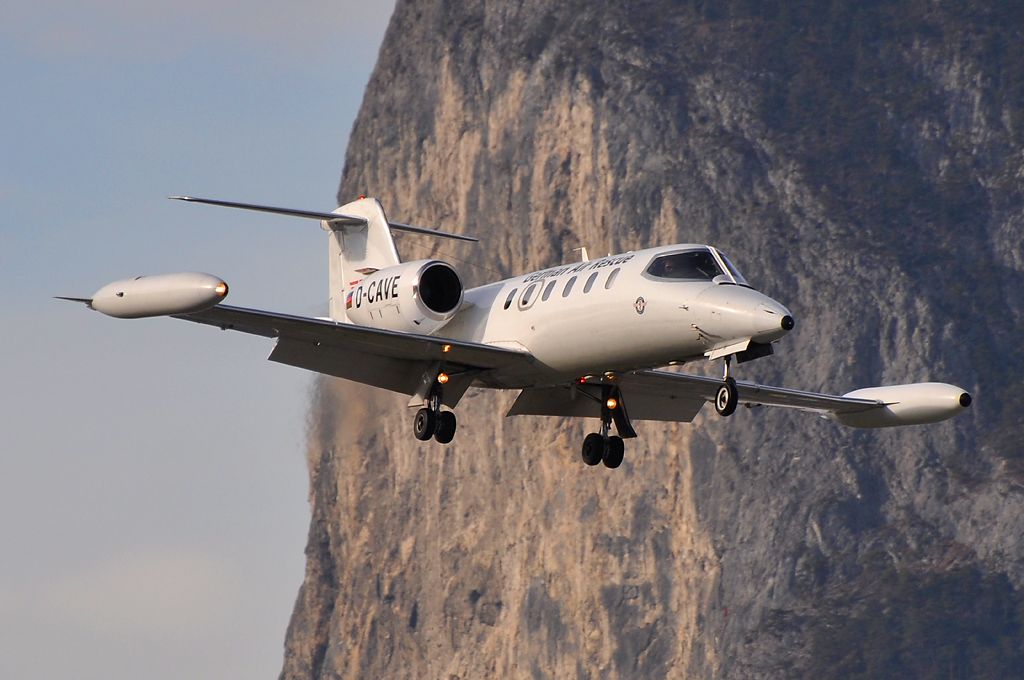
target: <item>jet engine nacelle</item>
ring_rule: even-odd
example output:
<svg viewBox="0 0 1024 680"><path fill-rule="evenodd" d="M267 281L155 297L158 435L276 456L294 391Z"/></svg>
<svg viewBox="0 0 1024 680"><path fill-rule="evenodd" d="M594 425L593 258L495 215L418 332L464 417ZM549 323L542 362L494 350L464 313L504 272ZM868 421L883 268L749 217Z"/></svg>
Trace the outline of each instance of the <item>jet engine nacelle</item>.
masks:
<svg viewBox="0 0 1024 680"><path fill-rule="evenodd" d="M459 311L463 298L463 285L455 269L449 264L435 260L419 260L381 269L368 275L349 290L346 299L346 313L350 321L360 325L397 331L429 334L443 327Z"/></svg>
<svg viewBox="0 0 1024 680"><path fill-rule="evenodd" d="M918 383L910 384L864 388L848 393L845 397L875 400L885 403L885 407L850 413L838 413L833 416L842 424L854 427L873 428L934 423L951 418L970 406L972 400L971 395L960 387L943 383Z"/></svg>
<svg viewBox="0 0 1024 680"><path fill-rule="evenodd" d="M221 279L206 273L175 273L166 275L143 276L115 281L101 288L94 294L89 302L90 307L109 316L121 318L137 318L198 312L212 307L222 301L228 293L228 285Z"/></svg>

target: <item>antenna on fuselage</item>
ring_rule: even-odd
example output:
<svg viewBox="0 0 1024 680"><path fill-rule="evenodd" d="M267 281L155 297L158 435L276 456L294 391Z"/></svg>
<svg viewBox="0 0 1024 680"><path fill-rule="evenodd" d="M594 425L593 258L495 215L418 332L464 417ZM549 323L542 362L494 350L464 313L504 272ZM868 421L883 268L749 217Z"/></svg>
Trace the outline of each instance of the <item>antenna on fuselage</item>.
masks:
<svg viewBox="0 0 1024 680"><path fill-rule="evenodd" d="M581 254L581 262L589 262L590 259L587 248L584 245L583 247L575 248L574 251L579 251Z"/></svg>

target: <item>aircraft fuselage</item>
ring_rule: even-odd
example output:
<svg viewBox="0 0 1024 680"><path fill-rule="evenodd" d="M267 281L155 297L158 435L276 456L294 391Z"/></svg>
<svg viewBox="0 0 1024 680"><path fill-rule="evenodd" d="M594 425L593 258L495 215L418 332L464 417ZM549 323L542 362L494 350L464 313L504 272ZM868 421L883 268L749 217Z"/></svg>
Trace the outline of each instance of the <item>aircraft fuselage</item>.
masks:
<svg viewBox="0 0 1024 680"><path fill-rule="evenodd" d="M700 359L715 349L749 341L766 344L784 335L792 326L792 316L783 305L749 287L724 280L667 279L650 274L651 263L663 256L707 247L686 244L644 250L546 269L466 291L463 309L442 329L444 336L527 351L550 372L553 381L613 370L632 370Z"/></svg>

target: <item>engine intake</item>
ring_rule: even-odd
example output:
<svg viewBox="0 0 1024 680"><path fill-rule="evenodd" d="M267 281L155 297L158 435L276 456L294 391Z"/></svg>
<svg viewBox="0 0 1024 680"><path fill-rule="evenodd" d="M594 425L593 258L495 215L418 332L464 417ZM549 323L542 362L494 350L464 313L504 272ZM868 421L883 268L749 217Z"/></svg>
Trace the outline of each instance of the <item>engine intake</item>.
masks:
<svg viewBox="0 0 1024 680"><path fill-rule="evenodd" d="M434 262L429 264L420 272L418 288L419 295L426 307L437 314L446 314L456 309L461 302L463 294L463 286L457 274L451 266L441 262Z"/></svg>
<svg viewBox="0 0 1024 680"><path fill-rule="evenodd" d="M451 265L437 260L419 260L382 269L368 275L346 291L346 314L352 322L360 325L399 331L429 334L444 326L458 311L462 303L464 288L459 275Z"/></svg>

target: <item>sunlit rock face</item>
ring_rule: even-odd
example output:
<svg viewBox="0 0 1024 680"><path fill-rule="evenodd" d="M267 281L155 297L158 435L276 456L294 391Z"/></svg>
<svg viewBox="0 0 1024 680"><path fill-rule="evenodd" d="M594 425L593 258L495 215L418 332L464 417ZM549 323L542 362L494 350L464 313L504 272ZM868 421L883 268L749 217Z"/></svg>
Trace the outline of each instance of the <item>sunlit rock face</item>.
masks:
<svg viewBox="0 0 1024 680"><path fill-rule="evenodd" d="M1017 34L1024 15L995 2L963 11L915 1L884 6L853 3L478 1L399 1L353 131L339 193L341 203L363 194L379 197L393 219L482 236L477 247L402 236L402 256L445 258L472 284L578 259L577 247L601 254L677 242L710 242L725 250L755 287L788 306L799 322L771 357L737 367L740 378L839 393L868 385L936 379L963 385L976 397L972 411L949 423L876 432L853 431L804 413L744 408L725 421L709 407L693 424L638 423L620 470L584 467L578 447L595 422L503 416L515 395L471 392L458 407L459 431L451 446L415 442L406 397L322 379L310 406L309 451L312 514L306 574L286 641L283 678L694 678L1021 677L1024 567L1024 428L1020 426L1024 300L1024 43Z"/></svg>

